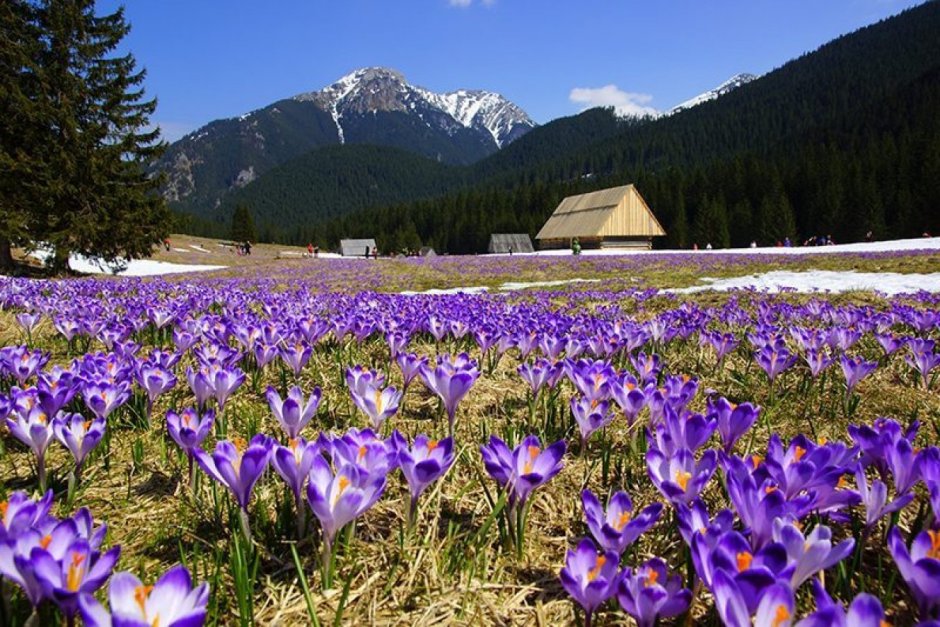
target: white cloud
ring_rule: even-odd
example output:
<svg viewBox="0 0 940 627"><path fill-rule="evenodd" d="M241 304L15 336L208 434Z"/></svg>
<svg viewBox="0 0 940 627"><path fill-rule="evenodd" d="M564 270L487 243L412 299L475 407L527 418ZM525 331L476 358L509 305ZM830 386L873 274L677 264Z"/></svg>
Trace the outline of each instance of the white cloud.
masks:
<svg viewBox="0 0 940 627"><path fill-rule="evenodd" d="M612 83L598 88L573 88L569 95L570 101L582 105L582 110L595 107L613 107L619 115L643 116L647 115L658 116L660 111L649 105L652 101L652 96L648 94L625 92Z"/></svg>

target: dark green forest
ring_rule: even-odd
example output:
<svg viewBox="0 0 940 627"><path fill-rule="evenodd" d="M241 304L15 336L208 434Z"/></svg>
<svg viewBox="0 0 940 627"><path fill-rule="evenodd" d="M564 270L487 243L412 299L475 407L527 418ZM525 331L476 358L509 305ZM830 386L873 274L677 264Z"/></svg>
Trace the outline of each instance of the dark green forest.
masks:
<svg viewBox="0 0 940 627"><path fill-rule="evenodd" d="M261 236L298 244L310 240L333 247L340 237L374 236L382 249L395 249L417 240L449 253L482 252L491 232L536 232L563 196L626 183L635 183L670 235L659 246L682 247L709 242L717 247L772 243L785 237L801 240L815 234L829 234L838 242L860 240L870 229L877 238L912 236L940 230L940 2L933 1L836 40L720 98L677 114L653 120L620 121L610 111L594 110L539 127L496 154L468 167L444 166L422 159L383 168L384 153L361 152L345 157L351 146L340 147L316 168L300 164L317 162L316 151L277 169L280 177L263 176L240 191L237 200L252 206ZM228 214L216 216L219 224L227 224L234 204L226 204Z"/></svg>

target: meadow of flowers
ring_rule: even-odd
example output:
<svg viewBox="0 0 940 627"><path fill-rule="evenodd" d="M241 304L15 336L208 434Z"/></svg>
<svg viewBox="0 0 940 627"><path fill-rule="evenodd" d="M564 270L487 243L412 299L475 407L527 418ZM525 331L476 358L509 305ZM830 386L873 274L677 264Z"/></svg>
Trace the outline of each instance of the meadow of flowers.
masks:
<svg viewBox="0 0 940 627"><path fill-rule="evenodd" d="M940 296L923 293L888 299L868 294L827 297L740 291L681 299L622 274L646 262L718 272L752 261L676 257L593 261L603 282L579 288L506 294L400 295L389 290L408 287L408 266L322 260L263 279L244 267L233 275L177 279L84 279L45 281L0 278L0 418L5 424L0 455L0 624L174 625L227 624L632 624L823 625L940 624L940 397ZM557 259L500 260L492 275L563 277L585 268ZM444 272L467 284L487 283L488 261L448 260L415 273ZM911 256L896 255L844 263L902 263Z"/></svg>

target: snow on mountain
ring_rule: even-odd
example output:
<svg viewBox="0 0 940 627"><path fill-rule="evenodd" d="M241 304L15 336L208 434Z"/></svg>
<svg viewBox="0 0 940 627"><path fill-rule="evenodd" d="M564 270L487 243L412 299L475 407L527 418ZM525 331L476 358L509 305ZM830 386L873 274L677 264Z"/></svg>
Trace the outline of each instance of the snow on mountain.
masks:
<svg viewBox="0 0 940 627"><path fill-rule="evenodd" d="M732 77L717 87L696 96L677 105L667 112L671 114L690 108L708 101L713 100L730 92L737 88L758 78L758 76L747 73L741 73Z"/></svg>
<svg viewBox="0 0 940 627"><path fill-rule="evenodd" d="M356 70L321 90L298 95L294 99L315 101L330 112L339 130L340 142L344 141L342 122L344 114L359 114L378 111L396 111L416 113L428 125L437 124L452 133L459 128L469 128L488 134L499 148L532 129L536 125L523 110L497 93L481 90L458 90L446 93L437 93L408 83L401 73L387 68L373 67ZM434 113L445 115L444 120Z"/></svg>

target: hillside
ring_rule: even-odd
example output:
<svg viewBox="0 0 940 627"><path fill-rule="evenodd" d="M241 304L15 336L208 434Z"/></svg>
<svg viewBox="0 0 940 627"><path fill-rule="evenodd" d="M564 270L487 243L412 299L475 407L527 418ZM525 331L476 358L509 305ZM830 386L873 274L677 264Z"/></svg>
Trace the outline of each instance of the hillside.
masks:
<svg viewBox="0 0 940 627"><path fill-rule="evenodd" d="M483 174L471 188L438 199L368 210L323 225L322 233L387 237L385 245L395 246L397 224L414 223L422 240L450 252L481 251L488 234L515 226L533 235L564 195L635 181L670 234L664 245L680 246L706 240L718 246L831 233L839 242L859 238L871 229L876 237L909 236L940 229L940 127L940 2L930 2L829 43L720 98L647 123L633 124L597 141L568 150L555 148L556 158L541 160L527 155L521 142L515 160L508 151L474 165ZM531 133L527 139L555 145L548 124L538 136Z"/></svg>
<svg viewBox="0 0 940 627"><path fill-rule="evenodd" d="M364 68L351 73L323 89L284 99L236 118L215 121L174 142L152 169L167 174L163 193L174 209L209 221L225 196L246 186L274 168L316 149L329 146L366 144L400 148L435 161L451 164L468 164L488 156L526 134L535 124L524 111L498 94L482 90L460 90L440 94L408 83L400 73L386 68Z"/></svg>

